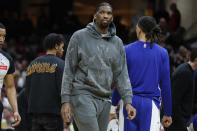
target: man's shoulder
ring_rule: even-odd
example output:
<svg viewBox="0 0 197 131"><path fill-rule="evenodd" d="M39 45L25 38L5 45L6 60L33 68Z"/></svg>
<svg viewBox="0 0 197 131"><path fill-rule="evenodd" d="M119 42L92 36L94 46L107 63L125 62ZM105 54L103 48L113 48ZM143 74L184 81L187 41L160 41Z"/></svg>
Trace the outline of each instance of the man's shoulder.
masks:
<svg viewBox="0 0 197 131"><path fill-rule="evenodd" d="M0 50L0 53L4 56L9 60L12 61L13 59L8 53L2 50Z"/></svg>
<svg viewBox="0 0 197 131"><path fill-rule="evenodd" d="M138 44L139 46L138 41L133 41L135 42L130 43L126 45L125 44L125 49L131 49L129 48L133 49L132 48L137 46Z"/></svg>
<svg viewBox="0 0 197 131"><path fill-rule="evenodd" d="M155 47L162 52L165 52L166 54L167 50L165 48L160 45L156 43L154 43Z"/></svg>
<svg viewBox="0 0 197 131"><path fill-rule="evenodd" d="M122 39L116 35L115 35L111 38L117 40L121 42L122 42Z"/></svg>
<svg viewBox="0 0 197 131"><path fill-rule="evenodd" d="M167 49L166 49L160 45L156 43L154 43L155 49L155 51L162 55L163 58L169 57L168 54L168 53Z"/></svg>
<svg viewBox="0 0 197 131"><path fill-rule="evenodd" d="M29 67L37 63L39 63L46 60L46 55L42 55L42 56L37 57L33 60L30 62Z"/></svg>
<svg viewBox="0 0 197 131"><path fill-rule="evenodd" d="M52 55L48 56L50 55L42 55L44 56L40 56L34 59L31 63L35 63L39 62L46 61L52 62L57 61L61 63L64 63L64 61L60 58L58 56Z"/></svg>
<svg viewBox="0 0 197 131"><path fill-rule="evenodd" d="M36 58L29 64L28 69L35 68L48 67L52 69L53 69L53 66L55 70L56 68L61 70L62 71L63 71L64 65L64 60L62 60L62 59L58 57L53 55L49 56L48 55L44 55Z"/></svg>
<svg viewBox="0 0 197 131"><path fill-rule="evenodd" d="M56 56L54 56L53 61L50 61L52 65L53 64L57 64L57 68L61 68L59 69L63 70L65 64L64 60L63 60L60 58Z"/></svg>
<svg viewBox="0 0 197 131"><path fill-rule="evenodd" d="M178 76L189 77L192 73L187 62L180 64L175 70L173 74L174 76Z"/></svg>
<svg viewBox="0 0 197 131"><path fill-rule="evenodd" d="M64 65L65 61L58 57L56 57L57 61L60 65Z"/></svg>
<svg viewBox="0 0 197 131"><path fill-rule="evenodd" d="M119 47L119 46L123 46L123 42L120 37L119 37L116 35L114 35L114 36L110 38L110 42Z"/></svg>

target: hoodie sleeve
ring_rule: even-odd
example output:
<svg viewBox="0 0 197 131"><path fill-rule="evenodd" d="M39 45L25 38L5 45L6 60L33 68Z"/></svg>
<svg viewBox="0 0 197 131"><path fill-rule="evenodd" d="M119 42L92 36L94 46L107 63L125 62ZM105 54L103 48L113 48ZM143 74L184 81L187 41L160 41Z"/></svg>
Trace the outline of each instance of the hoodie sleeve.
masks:
<svg viewBox="0 0 197 131"><path fill-rule="evenodd" d="M70 40L67 50L67 52L65 58L65 63L63 75L61 91L61 101L62 103L69 102L70 102L70 98L72 87L72 83L75 75L76 69L76 67L78 63L78 56L77 58L78 50L78 40L76 34L73 34L73 35Z"/></svg>
<svg viewBox="0 0 197 131"><path fill-rule="evenodd" d="M172 110L172 104L171 93L170 78L169 60L169 57L167 52L166 49L164 53L163 51L163 59L162 57L163 61L162 59L163 62L160 75L160 83L161 93L162 101L164 108L164 115L169 116L171 116Z"/></svg>
<svg viewBox="0 0 197 131"><path fill-rule="evenodd" d="M127 66L126 61L126 57L122 41L119 42L119 47L118 47L120 51L120 57L119 61L116 62L115 66L114 77L114 81L115 87L116 87L124 102L124 104L132 103L131 99L132 99L133 94L132 93L132 88L130 82L130 80L128 74Z"/></svg>

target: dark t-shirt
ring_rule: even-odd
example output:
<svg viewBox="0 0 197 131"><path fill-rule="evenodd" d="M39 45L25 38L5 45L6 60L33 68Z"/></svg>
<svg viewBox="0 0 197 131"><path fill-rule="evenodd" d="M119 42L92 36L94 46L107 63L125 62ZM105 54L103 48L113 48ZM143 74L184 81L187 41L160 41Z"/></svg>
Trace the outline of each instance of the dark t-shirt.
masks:
<svg viewBox="0 0 197 131"><path fill-rule="evenodd" d="M177 119L181 120L185 122L189 120L192 114L192 111L194 99L194 72L191 67L188 63L183 63L176 68L174 74L173 72L172 81L172 97L173 103L173 113L172 117L175 119Z"/></svg>
<svg viewBox="0 0 197 131"><path fill-rule="evenodd" d="M28 113L50 113L60 115L61 105L61 99L60 95L61 91L61 85L62 77L64 66L64 61L54 55L45 55L35 59L28 67L26 73L26 91L28 103Z"/></svg>

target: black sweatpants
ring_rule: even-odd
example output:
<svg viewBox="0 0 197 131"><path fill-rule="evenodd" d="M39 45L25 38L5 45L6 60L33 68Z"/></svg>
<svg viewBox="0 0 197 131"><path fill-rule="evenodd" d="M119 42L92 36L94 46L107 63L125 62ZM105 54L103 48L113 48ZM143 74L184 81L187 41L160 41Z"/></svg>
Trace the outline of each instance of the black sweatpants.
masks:
<svg viewBox="0 0 197 131"><path fill-rule="evenodd" d="M63 131L63 121L61 117L61 116L54 115L48 114L33 114L32 117L32 131Z"/></svg>
<svg viewBox="0 0 197 131"><path fill-rule="evenodd" d="M178 119L174 119L172 124L169 128L165 128L165 131L188 131L187 128L187 121Z"/></svg>
<svg viewBox="0 0 197 131"><path fill-rule="evenodd" d="M4 108L2 102L0 100L0 123L1 123L3 110ZM1 129L1 124L0 125L0 131Z"/></svg>

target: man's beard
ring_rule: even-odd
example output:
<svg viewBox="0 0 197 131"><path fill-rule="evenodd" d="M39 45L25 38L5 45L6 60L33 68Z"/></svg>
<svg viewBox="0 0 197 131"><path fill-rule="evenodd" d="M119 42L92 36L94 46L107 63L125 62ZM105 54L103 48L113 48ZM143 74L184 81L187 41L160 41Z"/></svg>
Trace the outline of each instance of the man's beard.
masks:
<svg viewBox="0 0 197 131"><path fill-rule="evenodd" d="M0 48L1 50L4 46L4 43L0 43Z"/></svg>
<svg viewBox="0 0 197 131"><path fill-rule="evenodd" d="M0 49L4 48L6 46L4 42L0 42Z"/></svg>
<svg viewBox="0 0 197 131"><path fill-rule="evenodd" d="M109 26L111 23L106 24L100 23L100 27L101 29L105 29L109 28Z"/></svg>

